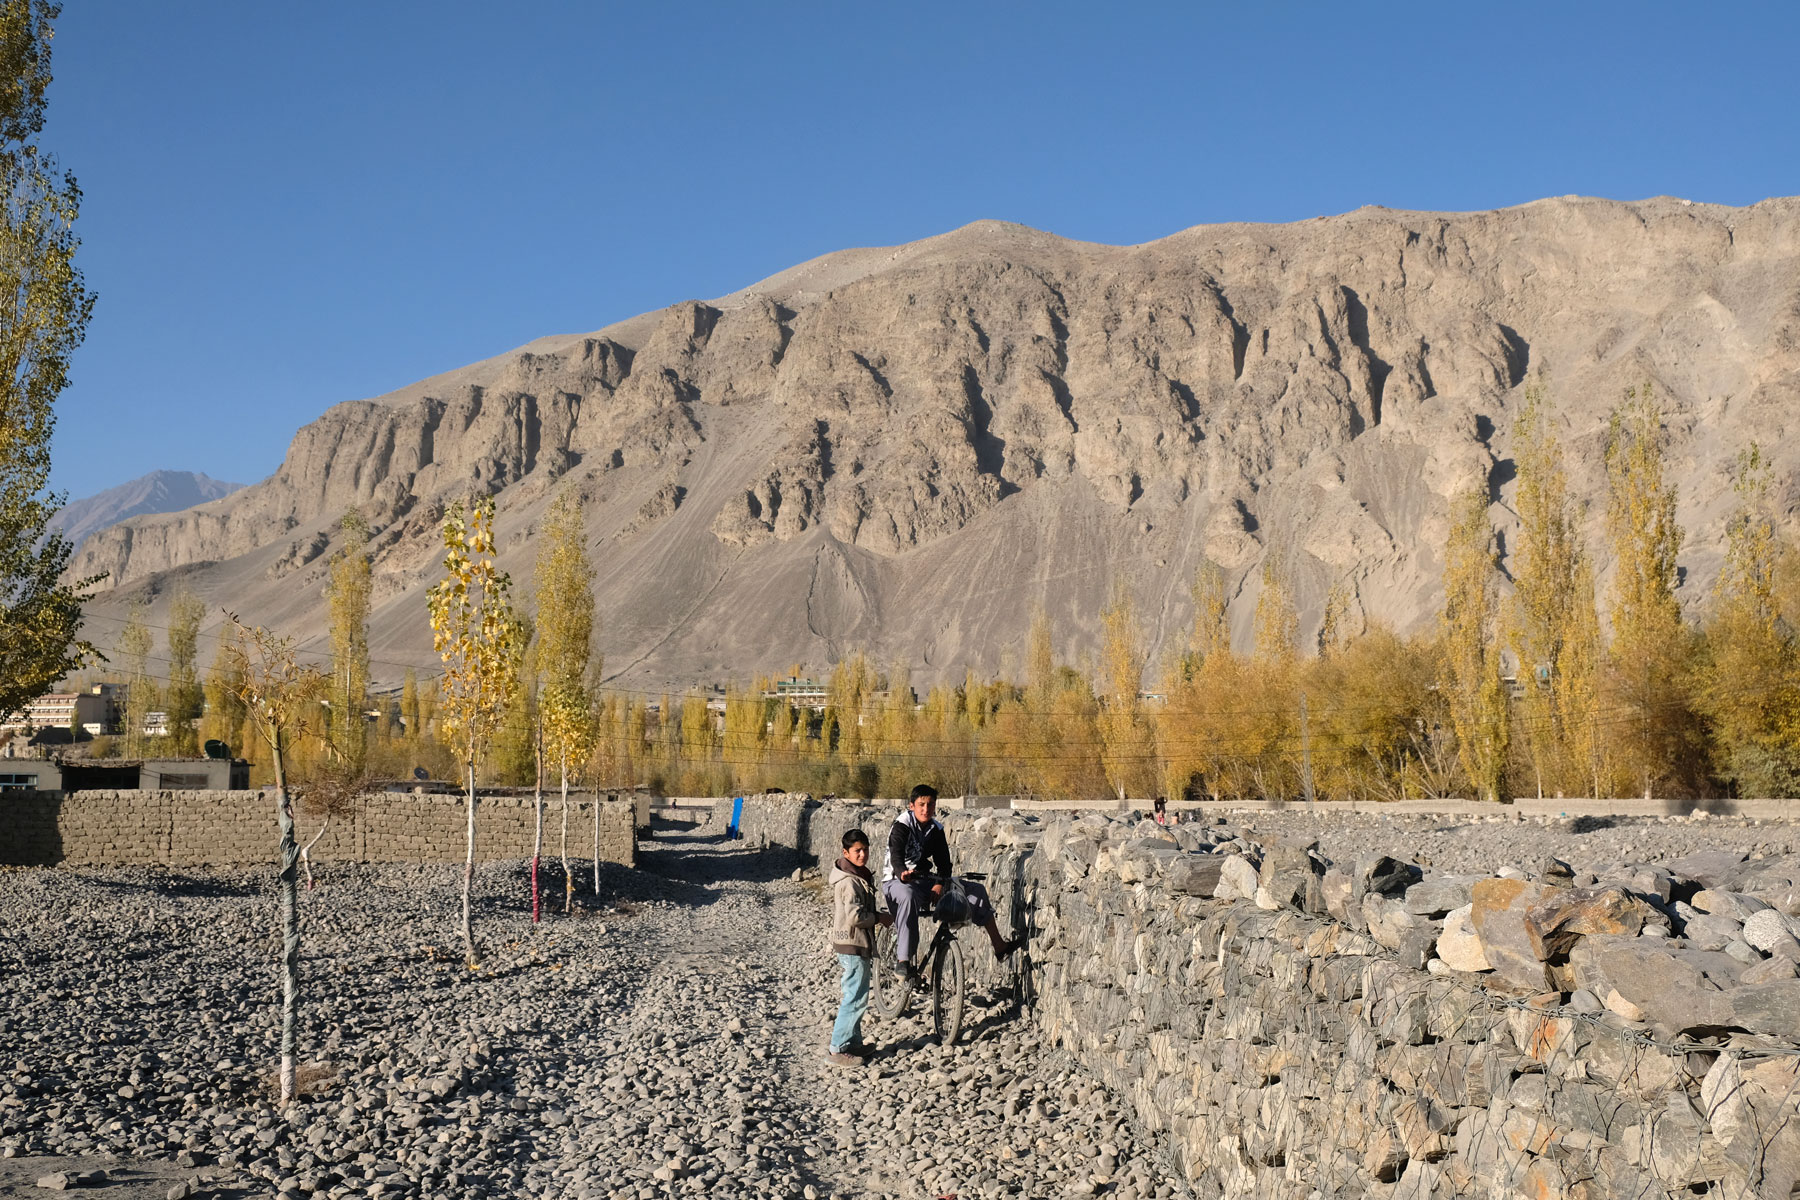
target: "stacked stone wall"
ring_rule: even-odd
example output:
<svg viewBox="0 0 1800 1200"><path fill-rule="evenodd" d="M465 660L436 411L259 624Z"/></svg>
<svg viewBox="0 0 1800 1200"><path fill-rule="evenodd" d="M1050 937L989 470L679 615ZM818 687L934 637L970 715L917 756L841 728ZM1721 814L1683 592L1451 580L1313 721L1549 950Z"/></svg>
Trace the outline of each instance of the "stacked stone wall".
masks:
<svg viewBox="0 0 1800 1200"><path fill-rule="evenodd" d="M116 791L0 794L0 863L31 866L153 864L173 866L221 865L266 862L274 857L277 833L272 794L260 791ZM463 796L378 792L353 799L348 813L330 820L310 854L318 862L455 862L465 857L466 811ZM599 808L601 861L635 866L635 815L631 797L606 793L570 796L571 847L584 859L592 852L595 805ZM477 857L483 861L525 858L532 853L535 807L531 797L481 797L477 809ZM303 846L319 832L322 820L301 806L297 814L297 838ZM560 797L546 796L546 842L554 847L561 822Z"/></svg>
<svg viewBox="0 0 1800 1200"><path fill-rule="evenodd" d="M1786 980L1697 995L1725 1015L1678 1018L1670 1029L1591 1003L1575 966L1543 962L1544 984L1523 989L1498 972L1455 969L1434 955L1435 939L1454 935L1442 918L1397 928L1384 907L1415 886L1461 892L1469 881L1415 880L1389 859L1332 872L1307 848L1263 847L1194 826L1155 832L1119 819L946 813L957 870L986 872L1003 928L1029 929L1038 1027L1128 1101L1141 1121L1161 1134L1201 1195L1262 1198L1519 1196L1571 1200L1618 1196L1788 1196L1800 1181L1800 983L1770 955L1761 971ZM896 810L781 798L747 800L743 828L752 842L826 861L843 829L860 825L878 846ZM1621 954L1608 921L1620 901L1570 888L1561 892L1604 953ZM978 981L995 973L989 956L978 948L970 956ZM1446 900L1422 892L1414 907L1433 911ZM1378 913L1377 925L1349 919L1365 909ZM1356 907L1350 888L1380 898ZM1649 937L1640 954L1661 953Z"/></svg>

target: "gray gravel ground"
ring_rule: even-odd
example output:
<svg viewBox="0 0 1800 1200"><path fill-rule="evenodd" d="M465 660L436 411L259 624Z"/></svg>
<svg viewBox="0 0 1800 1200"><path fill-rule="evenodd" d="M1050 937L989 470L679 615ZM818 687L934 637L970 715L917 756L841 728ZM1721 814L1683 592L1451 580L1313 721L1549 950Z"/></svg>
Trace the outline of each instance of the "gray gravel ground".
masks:
<svg viewBox="0 0 1800 1200"><path fill-rule="evenodd" d="M456 945L457 868L322 866L317 890L302 894L307 1092L285 1118L270 1102L278 1026L272 870L0 870L0 1195L43 1195L37 1180L61 1171L76 1189L111 1196L219 1195L664 1197L1117 1195L1121 1198L1186 1196L1156 1145L1112 1095L1040 1045L1006 994L976 985L969 1033L948 1051L932 1045L920 1016L864 1026L879 1054L865 1067L834 1068L821 1057L836 1002L836 961L823 950L828 914L818 882L790 879L785 863L682 826L663 828L638 871L604 867L602 896L532 927L522 866L498 863L477 872L483 969L469 973ZM988 952L979 934L966 947L982 960ZM545 891L561 896L553 865Z"/></svg>
<svg viewBox="0 0 1800 1200"><path fill-rule="evenodd" d="M1198 818L1208 824L1219 820L1253 840L1267 842L1286 837L1318 837L1322 854L1334 862L1348 862L1365 853L1383 853L1451 873L1493 873L1510 865L1533 873L1552 855L1568 863L1577 871L1599 871L1609 864L1665 862L1701 850L1740 850L1752 859L1800 852L1800 825L1787 821L1698 815L1677 817L1581 817L1521 818L1510 814L1478 817L1336 812L1324 817L1297 803L1281 810L1252 812L1205 809Z"/></svg>

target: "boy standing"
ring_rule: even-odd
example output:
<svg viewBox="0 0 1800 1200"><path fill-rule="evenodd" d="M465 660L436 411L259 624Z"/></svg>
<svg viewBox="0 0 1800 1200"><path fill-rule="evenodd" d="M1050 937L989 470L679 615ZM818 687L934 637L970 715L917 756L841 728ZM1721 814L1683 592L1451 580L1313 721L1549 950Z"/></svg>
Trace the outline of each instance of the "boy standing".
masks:
<svg viewBox="0 0 1800 1200"><path fill-rule="evenodd" d="M875 886L867 865L869 845L865 832L853 828L842 836L843 855L834 862L829 878L833 896L832 950L837 954L842 971L840 1008L831 1035L827 1060L839 1066L858 1065L866 1051L861 1042L860 1024L868 1004L874 947L873 928L893 922L891 914L877 912Z"/></svg>

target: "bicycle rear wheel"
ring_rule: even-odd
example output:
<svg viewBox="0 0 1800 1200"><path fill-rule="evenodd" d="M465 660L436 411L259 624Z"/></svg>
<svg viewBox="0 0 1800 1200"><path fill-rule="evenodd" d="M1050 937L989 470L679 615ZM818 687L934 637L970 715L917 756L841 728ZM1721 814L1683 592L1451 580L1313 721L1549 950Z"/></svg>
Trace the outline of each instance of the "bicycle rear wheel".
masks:
<svg viewBox="0 0 1800 1200"><path fill-rule="evenodd" d="M932 1014L935 1031L940 1045L947 1047L954 1043L961 1032L965 1009L965 975L962 951L954 939L946 938L937 947L933 963Z"/></svg>
<svg viewBox="0 0 1800 1200"><path fill-rule="evenodd" d="M874 930L874 958L871 994L872 1005L878 1015L885 1020L896 1020L905 1014L910 1003L910 991L904 974L895 958L896 951L895 934L891 927L879 926Z"/></svg>

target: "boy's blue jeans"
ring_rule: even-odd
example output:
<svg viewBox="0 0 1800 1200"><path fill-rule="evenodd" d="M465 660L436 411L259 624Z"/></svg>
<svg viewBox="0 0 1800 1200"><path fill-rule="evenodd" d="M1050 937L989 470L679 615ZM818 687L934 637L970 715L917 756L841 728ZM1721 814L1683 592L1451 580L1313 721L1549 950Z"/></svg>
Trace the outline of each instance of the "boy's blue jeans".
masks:
<svg viewBox="0 0 1800 1200"><path fill-rule="evenodd" d="M842 994L839 1011L832 1031L830 1049L834 1053L860 1041L860 1024L868 1006L871 960L860 955L838 953L842 974Z"/></svg>

